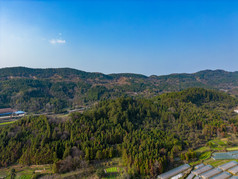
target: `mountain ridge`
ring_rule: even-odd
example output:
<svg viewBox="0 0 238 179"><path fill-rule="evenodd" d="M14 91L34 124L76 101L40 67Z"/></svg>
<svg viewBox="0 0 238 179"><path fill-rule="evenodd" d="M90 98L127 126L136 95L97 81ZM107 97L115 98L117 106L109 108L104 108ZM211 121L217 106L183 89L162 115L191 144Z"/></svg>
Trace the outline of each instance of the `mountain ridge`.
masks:
<svg viewBox="0 0 238 179"><path fill-rule="evenodd" d="M94 74L98 74L107 76L124 75L133 75L145 77L149 78L152 77L157 77L182 75L191 75L207 73L211 72L212 73L218 72L223 73L238 73L238 71L228 71L221 69L217 69L213 70L209 69L201 70L196 72L190 73L183 72L181 73L173 73L162 75L156 75L154 74L150 75L146 75L138 73L131 73L127 72L117 73L111 73L107 74L100 72L89 72L82 70L77 69L69 67L51 68L34 68L22 66L18 66L14 67L6 67L0 68L0 70L1 72L7 70L21 70L42 71L46 71L51 70L55 71L66 70L76 71L82 73ZM1 73L0 76L2 76Z"/></svg>
<svg viewBox="0 0 238 179"><path fill-rule="evenodd" d="M75 69L67 68L58 68L36 69L24 67L9 67L0 69L0 107L11 107L28 111L51 111L60 112L64 108L73 108L80 106L90 105L102 100L124 96L141 97L150 98L159 94L170 92L180 91L188 88L195 87L210 89L222 90L234 95L238 95L238 72L229 72L222 70L205 70L194 73L186 73L157 76L156 75L148 76L130 73L108 74L87 72ZM61 110L54 110L55 106L59 106L57 108Z"/></svg>

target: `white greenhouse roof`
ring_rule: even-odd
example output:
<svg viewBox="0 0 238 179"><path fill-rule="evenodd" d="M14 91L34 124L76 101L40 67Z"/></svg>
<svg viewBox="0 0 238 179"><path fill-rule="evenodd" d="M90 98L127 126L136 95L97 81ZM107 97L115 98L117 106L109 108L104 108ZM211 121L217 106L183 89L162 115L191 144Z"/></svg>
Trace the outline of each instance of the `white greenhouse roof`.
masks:
<svg viewBox="0 0 238 179"><path fill-rule="evenodd" d="M233 176L229 179L238 179L238 176Z"/></svg>
<svg viewBox="0 0 238 179"><path fill-rule="evenodd" d="M227 172L222 172L222 173L215 176L210 179L226 179L231 177L231 174Z"/></svg>
<svg viewBox="0 0 238 179"><path fill-rule="evenodd" d="M193 172L195 175L199 175L207 171L212 169L213 167L211 165L207 165L205 166L200 168L193 171Z"/></svg>
<svg viewBox="0 0 238 179"><path fill-rule="evenodd" d="M226 163L222 165L218 166L218 168L223 169L221 170L225 171L229 169L238 165L238 162L234 161L233 161Z"/></svg>
<svg viewBox="0 0 238 179"><path fill-rule="evenodd" d="M237 174L238 172L238 166L236 166L234 167L229 169L228 171L233 174Z"/></svg>
<svg viewBox="0 0 238 179"><path fill-rule="evenodd" d="M205 165L202 163L200 164L195 166L194 168L197 169L203 167Z"/></svg>
<svg viewBox="0 0 238 179"><path fill-rule="evenodd" d="M220 174L222 171L222 170L218 168L214 168L214 169L208 171L202 174L201 173L202 178L207 179L216 175Z"/></svg>
<svg viewBox="0 0 238 179"><path fill-rule="evenodd" d="M189 169L190 167L191 166L187 164L183 164L185 165L182 165L169 171L159 175L158 176L157 178L160 179L168 179L176 175Z"/></svg>
<svg viewBox="0 0 238 179"><path fill-rule="evenodd" d="M186 179L193 179L195 175L192 173L190 173Z"/></svg>

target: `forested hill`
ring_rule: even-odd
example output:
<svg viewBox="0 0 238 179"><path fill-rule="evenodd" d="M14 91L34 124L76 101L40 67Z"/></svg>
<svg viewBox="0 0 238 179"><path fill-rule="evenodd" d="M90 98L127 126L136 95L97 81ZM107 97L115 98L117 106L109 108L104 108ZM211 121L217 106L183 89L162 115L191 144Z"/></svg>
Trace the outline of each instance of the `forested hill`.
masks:
<svg viewBox="0 0 238 179"><path fill-rule="evenodd" d="M166 92L179 91L191 87L200 87L212 89L224 90L236 95L238 94L238 72L228 72L220 70L213 71L209 70L202 71L192 74L174 74L163 76L146 76L138 74L131 74L127 73L106 75L101 73L90 73L74 69L67 68L45 69L34 69L22 67L14 67L12 68L4 68L0 69L0 107L11 107L21 110L38 112L42 111L47 112L53 112L57 113L66 108L74 108L78 106L83 106L88 104L92 104L100 100L119 97L122 96L135 96L148 98Z"/></svg>
<svg viewBox="0 0 238 179"><path fill-rule="evenodd" d="M152 178L165 171L170 167L174 165L174 158L179 157L188 159L196 157L196 153L192 150L204 144L211 139L218 136L225 137L227 134L236 133L238 125L238 116L232 111L238 104L238 100L222 92L197 88L193 88L178 92L167 93L150 99L119 98L114 100L105 100L83 113L72 113L68 118L63 120L41 116L27 116L11 125L0 128L0 166L5 167L17 163L30 165L37 164L54 163L54 172L65 172L86 166L89 162L117 157L121 157L130 175L150 175Z"/></svg>

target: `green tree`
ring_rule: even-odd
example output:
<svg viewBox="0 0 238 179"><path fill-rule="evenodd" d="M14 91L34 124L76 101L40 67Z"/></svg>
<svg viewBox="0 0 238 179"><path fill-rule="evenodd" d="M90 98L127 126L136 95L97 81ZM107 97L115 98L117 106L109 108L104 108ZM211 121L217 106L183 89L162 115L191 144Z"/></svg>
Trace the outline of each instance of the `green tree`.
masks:
<svg viewBox="0 0 238 179"><path fill-rule="evenodd" d="M99 178L102 178L104 175L104 170L102 169L97 169L96 173Z"/></svg>
<svg viewBox="0 0 238 179"><path fill-rule="evenodd" d="M11 170L11 174L10 175L11 179L14 179L16 176L16 172L14 168L12 169Z"/></svg>

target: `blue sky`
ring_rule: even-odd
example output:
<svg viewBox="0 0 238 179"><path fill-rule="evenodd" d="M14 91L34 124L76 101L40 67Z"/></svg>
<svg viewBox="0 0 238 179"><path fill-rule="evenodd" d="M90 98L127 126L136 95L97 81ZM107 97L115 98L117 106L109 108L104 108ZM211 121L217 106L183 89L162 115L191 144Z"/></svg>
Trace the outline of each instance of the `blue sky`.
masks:
<svg viewBox="0 0 238 179"><path fill-rule="evenodd" d="M234 0L225 1L217 0L171 0L167 1L119 0L109 0L105 1L101 0L88 1L66 0L50 0L46 1L28 0L24 1L16 0L0 0L0 67L23 66L38 68L61 67L69 67L91 72L116 73L124 72L137 73L148 75L159 75L185 72L190 73L206 69L222 69L230 71L238 71L238 1Z"/></svg>

